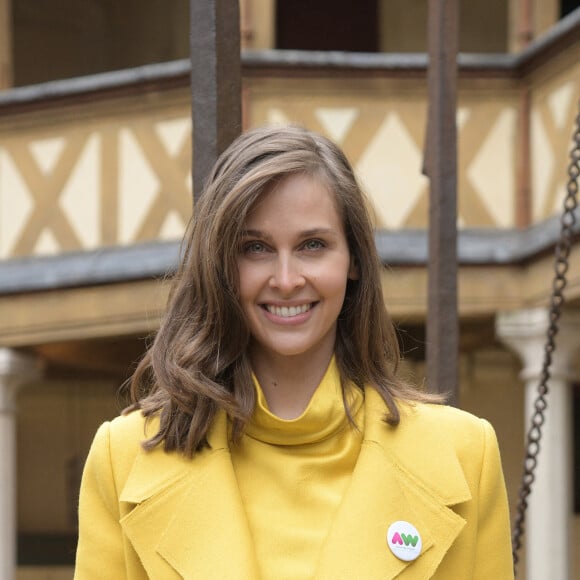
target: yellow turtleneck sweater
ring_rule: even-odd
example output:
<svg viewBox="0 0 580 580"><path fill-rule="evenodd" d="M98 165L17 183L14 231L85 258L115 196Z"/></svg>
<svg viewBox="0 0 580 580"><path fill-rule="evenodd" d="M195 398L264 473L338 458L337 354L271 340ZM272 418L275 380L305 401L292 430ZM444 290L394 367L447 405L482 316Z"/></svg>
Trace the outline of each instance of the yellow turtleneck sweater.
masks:
<svg viewBox="0 0 580 580"><path fill-rule="evenodd" d="M338 369L334 358L304 413L296 419L284 420L269 412L264 394L256 380L257 402L255 411L240 444L231 448L232 460L253 539L262 579L290 580L295 579L305 580L314 577L318 560L334 516L342 500L360 451L364 421L363 392L353 387L348 394L351 412L359 431L351 425L345 413Z"/></svg>

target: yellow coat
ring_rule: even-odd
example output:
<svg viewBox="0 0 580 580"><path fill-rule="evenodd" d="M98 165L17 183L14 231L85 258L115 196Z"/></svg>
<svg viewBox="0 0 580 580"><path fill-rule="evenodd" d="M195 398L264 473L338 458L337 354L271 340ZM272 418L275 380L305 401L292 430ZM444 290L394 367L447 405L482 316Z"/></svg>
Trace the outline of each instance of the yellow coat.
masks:
<svg viewBox="0 0 580 580"><path fill-rule="evenodd" d="M402 423L394 429L382 421L386 407L375 390L366 389L364 440L351 482L331 528L317 567L316 580L388 580L392 579L501 580L513 578L507 500L495 434L488 423L456 409L432 405L402 406ZM258 579L252 541L229 455L225 415L219 415L209 435L210 447L191 460L175 453L168 454L159 449L145 454L138 444L144 437L144 419L136 412L101 426L92 445L83 476L79 509L80 533L75 576L76 580L198 579L235 580ZM422 553L415 561L405 562L395 557L387 547L386 534L391 523L401 520L412 523L422 536ZM154 423L147 431L153 433Z"/></svg>

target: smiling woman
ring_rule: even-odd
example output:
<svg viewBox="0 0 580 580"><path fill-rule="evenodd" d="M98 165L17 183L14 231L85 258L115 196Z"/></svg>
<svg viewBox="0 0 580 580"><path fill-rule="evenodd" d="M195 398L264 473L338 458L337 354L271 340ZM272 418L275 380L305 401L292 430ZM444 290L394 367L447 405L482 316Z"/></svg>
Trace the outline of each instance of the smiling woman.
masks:
<svg viewBox="0 0 580 580"><path fill-rule="evenodd" d="M270 410L286 419L295 418L303 412L320 382L334 351L337 321L343 305L348 279L356 279L356 269L351 258L342 220L327 185L319 177L298 174L288 176L266 193L263 200L251 211L247 219L238 265L240 300L251 336L249 351L253 370L263 391ZM279 371L279 366L291 360L291 364L283 375ZM280 395L291 392L290 401Z"/></svg>
<svg viewBox="0 0 580 580"><path fill-rule="evenodd" d="M165 317L154 342L134 374L131 386L133 404L122 416L99 428L86 464L81 492L76 578L219 578L254 579L447 578L503 579L513 577L506 496L495 434L487 422L441 404L441 400L407 385L397 377L399 351L394 328L383 301L378 257L365 199L345 155L328 139L300 127L255 129L238 138L216 163L189 227Z"/></svg>

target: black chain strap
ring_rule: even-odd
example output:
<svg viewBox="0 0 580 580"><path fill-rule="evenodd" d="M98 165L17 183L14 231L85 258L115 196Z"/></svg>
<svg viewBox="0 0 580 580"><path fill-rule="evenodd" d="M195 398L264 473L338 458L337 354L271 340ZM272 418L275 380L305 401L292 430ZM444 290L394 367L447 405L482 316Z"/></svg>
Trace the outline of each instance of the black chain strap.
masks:
<svg viewBox="0 0 580 580"><path fill-rule="evenodd" d="M574 227L576 220L575 211L578 205L578 177L580 173L580 102L573 135L573 145L570 155L570 163L568 169L567 193L564 202L564 208L561 220L560 238L555 248L555 270L550 301L549 318L542 369L530 427L526 439L526 451L512 538L514 570L516 574L524 527L528 499L535 476L547 404L548 384L551 374L550 369L555 348L555 338L559 330L559 322L564 302L563 291L567 283L566 273L569 267L569 257L573 240Z"/></svg>

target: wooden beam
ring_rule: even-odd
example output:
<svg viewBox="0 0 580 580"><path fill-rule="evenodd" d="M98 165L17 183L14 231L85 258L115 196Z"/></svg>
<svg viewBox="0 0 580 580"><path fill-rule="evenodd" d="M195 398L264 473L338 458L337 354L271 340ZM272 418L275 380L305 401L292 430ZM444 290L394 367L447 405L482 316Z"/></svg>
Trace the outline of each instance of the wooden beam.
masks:
<svg viewBox="0 0 580 580"><path fill-rule="evenodd" d="M0 295L0 346L9 348L87 340L110 340L125 336L145 337L157 331L166 304L170 281L150 278L141 281L101 283L70 288L48 289ZM463 319L493 316L499 310L515 310L521 308L545 307L548 301L549 281L553 275L553 255L547 253L522 265L470 265L460 268L459 301L460 312ZM381 278L385 299L394 318L408 324L412 322L422 325L425 319L427 277L426 268L396 266L383 270ZM576 243L571 252L568 285L566 289L566 302L571 307L580 309L580 244Z"/></svg>
<svg viewBox="0 0 580 580"><path fill-rule="evenodd" d="M427 386L431 391L449 393L451 404L458 404L458 347L457 262L457 139L456 120L458 13L457 0L432 0L429 4L429 68L428 72L429 94L429 107L425 163L426 173L430 179L428 290L427 345Z"/></svg>
<svg viewBox="0 0 580 580"><path fill-rule="evenodd" d="M124 336L146 336L157 331L166 303L170 282L156 279L149 279L119 284L106 284L42 292L20 293L0 297L0 346L12 347L37 345L47 343Z"/></svg>
<svg viewBox="0 0 580 580"><path fill-rule="evenodd" d="M190 29L193 147L193 188L195 201L201 195L206 178L218 157L241 132L241 79L239 0L190 0Z"/></svg>

